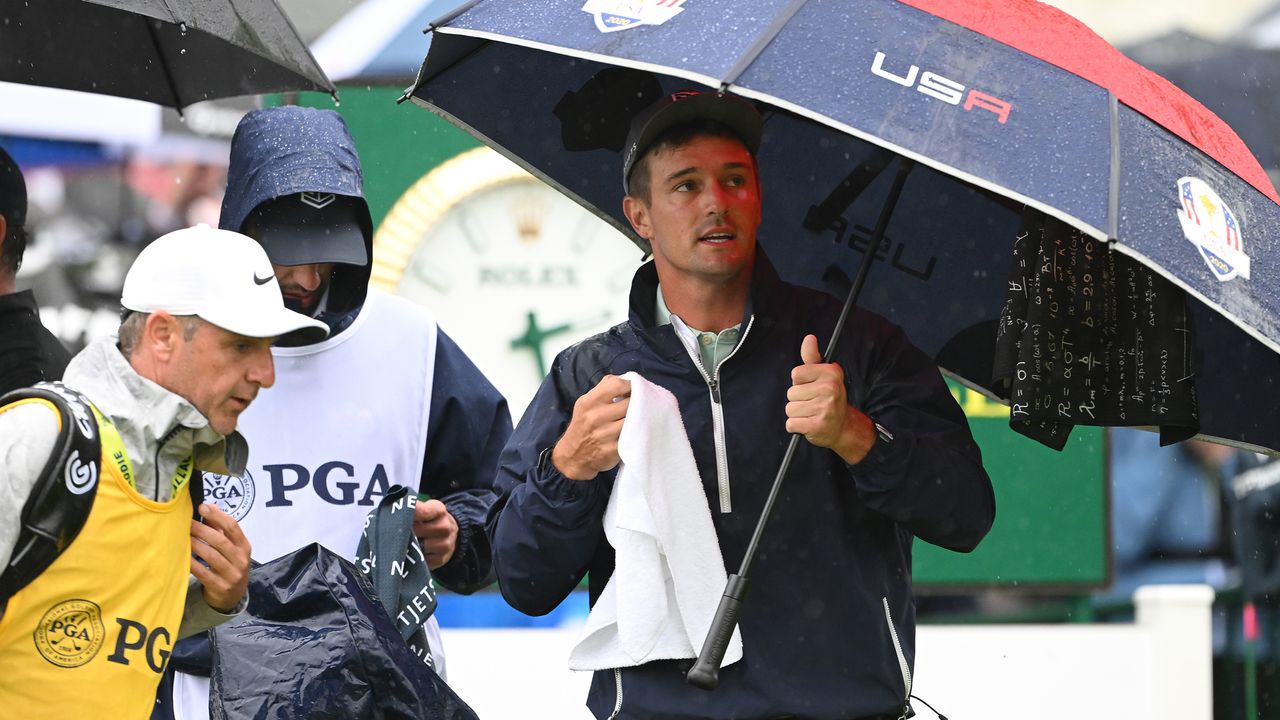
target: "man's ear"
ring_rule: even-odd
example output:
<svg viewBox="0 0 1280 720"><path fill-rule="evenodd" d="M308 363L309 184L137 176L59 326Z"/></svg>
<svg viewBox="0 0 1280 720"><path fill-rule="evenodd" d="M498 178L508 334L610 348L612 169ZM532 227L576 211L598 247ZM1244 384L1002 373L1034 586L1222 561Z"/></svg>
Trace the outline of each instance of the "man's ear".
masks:
<svg viewBox="0 0 1280 720"><path fill-rule="evenodd" d="M641 199L628 195L623 198L623 207L624 213L635 231L642 238L652 241L653 233L649 218L649 208Z"/></svg>
<svg viewBox="0 0 1280 720"><path fill-rule="evenodd" d="M157 311L150 314L147 318L144 326L140 345L145 348L150 356L157 362L165 363L172 359L178 347L183 340L184 326L178 318L165 311Z"/></svg>
<svg viewBox="0 0 1280 720"><path fill-rule="evenodd" d="M7 220L3 214L0 214L0 255L2 255L4 251L5 238L7 237Z"/></svg>

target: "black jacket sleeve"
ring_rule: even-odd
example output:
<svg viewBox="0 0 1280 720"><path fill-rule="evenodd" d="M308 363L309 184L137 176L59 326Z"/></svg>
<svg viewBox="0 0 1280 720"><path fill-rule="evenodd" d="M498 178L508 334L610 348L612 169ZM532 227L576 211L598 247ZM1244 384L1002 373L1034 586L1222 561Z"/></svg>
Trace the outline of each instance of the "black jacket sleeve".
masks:
<svg viewBox="0 0 1280 720"><path fill-rule="evenodd" d="M860 497L870 507L891 518L922 540L953 550L967 552L975 548L994 522L995 504L993 489L965 417L931 359L908 342L900 328L881 322L875 341L861 345L866 349L851 361L864 368L862 385L850 388L850 402L884 429L865 458L850 468ZM858 323L863 332L876 323Z"/></svg>
<svg viewBox="0 0 1280 720"><path fill-rule="evenodd" d="M500 458L495 490L500 494L487 519L487 532L494 551L494 564L501 593L511 606L529 615L543 615L554 609L583 579L600 543L604 541L602 519L612 485L612 472L602 473L589 482L570 480L558 472L550 461L550 452L571 419L573 404L582 391L563 367L564 355L559 356L525 413Z"/></svg>
<svg viewBox="0 0 1280 720"><path fill-rule="evenodd" d="M495 498L492 484L499 454L511 433L512 424L506 400L444 331L438 333L426 453L420 491L442 501L460 527L455 553L448 563L434 571L435 577L451 591L467 594L493 581L490 546L484 531L484 519Z"/></svg>

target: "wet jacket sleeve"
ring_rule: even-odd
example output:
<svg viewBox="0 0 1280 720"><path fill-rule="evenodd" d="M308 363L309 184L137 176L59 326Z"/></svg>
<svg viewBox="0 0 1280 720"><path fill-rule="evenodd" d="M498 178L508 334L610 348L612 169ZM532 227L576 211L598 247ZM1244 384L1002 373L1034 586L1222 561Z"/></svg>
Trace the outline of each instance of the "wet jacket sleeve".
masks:
<svg viewBox="0 0 1280 720"><path fill-rule="evenodd" d="M57 443L58 431L58 417L52 408L41 403L26 403L19 406L0 407L0 568L6 568L19 534L22 509Z"/></svg>
<svg viewBox="0 0 1280 720"><path fill-rule="evenodd" d="M208 630L235 617L248 606L249 593L247 589L237 606L226 614L209 606L203 596L203 586L193 574L188 579L188 585L183 614L178 633L179 640Z"/></svg>
<svg viewBox="0 0 1280 720"><path fill-rule="evenodd" d="M487 532L493 548L495 570L502 595L511 606L529 615L543 615L555 609L581 582L600 543L604 541L602 521L613 474L604 472L591 481L574 481L563 476L550 461L550 452L572 416L572 407L580 392L560 387L562 355L526 410L500 460L495 488L500 495L488 517Z"/></svg>
<svg viewBox="0 0 1280 720"><path fill-rule="evenodd" d="M932 359L909 343L900 328L885 326L874 343L865 343L857 362L867 369L862 387L850 389L851 403L884 429L865 458L851 469L860 498L870 507L887 516L923 540L955 551L972 551L992 526L995 512L994 492L964 415L946 385Z"/></svg>
<svg viewBox="0 0 1280 720"><path fill-rule="evenodd" d="M432 574L452 591L468 594L493 581L490 546L484 528L485 517L495 497L492 485L499 454L511 433L512 423L506 400L455 343L442 330L438 335L428 433L428 442L420 491L442 501L459 526L457 544L452 559Z"/></svg>

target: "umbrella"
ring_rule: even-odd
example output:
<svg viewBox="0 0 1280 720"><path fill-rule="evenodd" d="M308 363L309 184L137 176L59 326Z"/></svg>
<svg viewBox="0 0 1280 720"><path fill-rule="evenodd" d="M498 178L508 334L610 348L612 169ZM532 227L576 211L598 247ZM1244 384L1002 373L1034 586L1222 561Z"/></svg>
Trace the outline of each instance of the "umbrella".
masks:
<svg viewBox="0 0 1280 720"><path fill-rule="evenodd" d="M0 0L0 81L47 86L143 100L180 109L195 102L224 97L291 90L320 90L334 94L334 90L276 0L42 0Z"/></svg>
<svg viewBox="0 0 1280 720"><path fill-rule="evenodd" d="M704 85L763 101L766 135L759 158L767 194L760 240L785 279L826 290L847 290L893 182L889 160L897 154L919 162L875 256L880 265L859 303L895 321L952 376L993 396L1009 397L992 378L995 337L1010 282L1011 255L1025 205L1137 261L1186 294L1204 365L1196 380L1200 437L1274 452L1280 448L1280 406L1247 400L1280 390L1280 208L1274 187L1242 142L1224 123L1172 85L1132 62L1073 19L1041 3L772 0L755 4L748 17L726 0L648 4L638 21L566 0L532 0L514 5L481 1L439 28L412 94L415 101L448 117L625 232L631 232L621 212L620 150L629 113L660 93ZM1195 224L1183 207L1183 194L1222 201L1220 236L1242 237L1243 250L1213 250L1193 240ZM590 123L572 122L583 106L606 108ZM652 70L648 81L625 74Z"/></svg>
<svg viewBox="0 0 1280 720"><path fill-rule="evenodd" d="M1280 178L1280 134L1275 127L1280 117L1280 50L1250 46L1240 42L1220 42L1201 37L1182 29L1122 49L1128 56L1167 79L1200 102L1230 125L1242 138L1272 178Z"/></svg>
<svg viewBox="0 0 1280 720"><path fill-rule="evenodd" d="M415 101L450 118L623 230L619 156L628 116L659 95L701 84L757 100L765 113L765 137L759 159L766 197L760 240L785 279L823 289L857 288L868 264L880 263L860 304L895 321L951 375L974 387L1007 399L1023 431L1055 444L1065 440L1053 418L1093 424L1160 425L1194 434L1196 409L1201 436L1272 451L1280 450L1280 410L1273 401L1280 381L1280 198L1257 162L1227 125L1166 81L1133 63L1069 16L1030 0L762 0L748 7L729 0L530 0L516 4L481 0L438 28L412 94ZM744 581L772 496L738 575ZM712 635L727 640L735 614L728 611ZM1082 353L1075 342L1089 336L1106 354ZM995 359L998 340L1013 355Z"/></svg>

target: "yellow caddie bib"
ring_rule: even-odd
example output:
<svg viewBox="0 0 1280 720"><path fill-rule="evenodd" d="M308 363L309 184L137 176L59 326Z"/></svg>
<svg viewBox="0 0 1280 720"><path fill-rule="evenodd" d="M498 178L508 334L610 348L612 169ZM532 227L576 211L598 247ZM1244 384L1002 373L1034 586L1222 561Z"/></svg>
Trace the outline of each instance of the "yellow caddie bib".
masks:
<svg viewBox="0 0 1280 720"><path fill-rule="evenodd" d="M132 473L119 433L94 409L102 441L101 473L93 505L83 528L69 547L37 578L11 598L0 622L0 707L4 717L23 718L104 717L143 720L150 716L159 680L176 638L184 607L190 563L190 484L183 481L171 501L159 503L139 495L131 485ZM43 403L60 416L54 404L41 399L18 401Z"/></svg>

